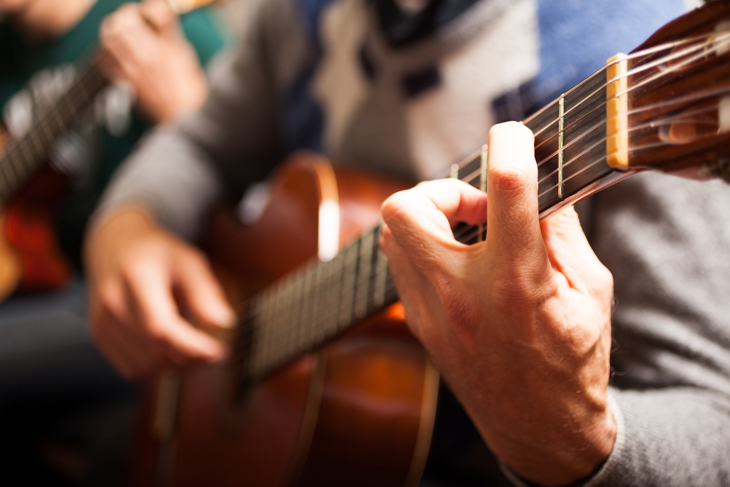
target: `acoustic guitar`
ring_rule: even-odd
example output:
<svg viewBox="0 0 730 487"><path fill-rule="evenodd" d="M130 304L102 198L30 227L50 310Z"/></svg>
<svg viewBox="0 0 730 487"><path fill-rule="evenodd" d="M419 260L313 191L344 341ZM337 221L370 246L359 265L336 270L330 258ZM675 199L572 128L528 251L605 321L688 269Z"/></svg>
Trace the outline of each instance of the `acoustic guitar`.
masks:
<svg viewBox="0 0 730 487"><path fill-rule="evenodd" d="M302 153L281 168L271 180L270 202L257 222L246 226L220 215L214 215L208 252L232 296L241 303L239 322L230 339L232 357L226 364L164 375L149 386L143 404L133 486L397 486L417 484L427 456L434 415L438 376L421 347L407 334L386 259L379 249L379 203L399 186L333 166L322 157ZM541 218L644 169L656 169L701 179L720 177L730 182L730 2L715 1L670 23L630 54L613 57L606 66L524 122L535 134ZM486 188L487 146L451 169L451 174L477 187ZM486 228L461 225L454 229L455 238L467 244L484 238Z"/></svg>
<svg viewBox="0 0 730 487"><path fill-rule="evenodd" d="M72 269L59 248L56 238L55 222L59 204L66 192L67 186L66 176L48 166L48 154L54 143L77 123L93 104L97 96L109 83L99 71L100 58L97 54L80 69L76 78L67 91L35 118L28 131L20 138L13 140L0 130L0 259L0 301L19 288L25 291L43 291L55 289L63 285L71 275ZM214 0L166 0L172 10L180 15L208 4Z"/></svg>

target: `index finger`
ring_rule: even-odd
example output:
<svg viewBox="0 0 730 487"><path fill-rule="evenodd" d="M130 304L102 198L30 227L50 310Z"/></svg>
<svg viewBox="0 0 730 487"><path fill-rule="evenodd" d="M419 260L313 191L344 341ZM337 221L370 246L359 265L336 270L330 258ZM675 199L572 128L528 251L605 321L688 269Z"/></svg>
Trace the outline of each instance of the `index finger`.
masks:
<svg viewBox="0 0 730 487"><path fill-rule="evenodd" d="M146 0L141 5L141 14L145 21L158 32L162 32L164 31L174 24L176 17L175 13L168 2L164 0Z"/></svg>
<svg viewBox="0 0 730 487"><path fill-rule="evenodd" d="M484 223L486 216L487 198L484 193L463 182L451 179L434 181L423 183L409 190L397 193L386 200L382 207L383 218L399 245L422 266L437 257L442 250L465 247L455 240L450 226L458 220L473 224Z"/></svg>
<svg viewBox="0 0 730 487"><path fill-rule="evenodd" d="M148 340L155 342L166 350L170 357L176 358L178 362L186 362L190 360L199 360L214 361L222 359L226 353L223 345L205 333L195 328L181 316L173 295L171 282L152 269L147 272L143 272L130 278L127 283L127 291L129 295L143 332L147 335Z"/></svg>

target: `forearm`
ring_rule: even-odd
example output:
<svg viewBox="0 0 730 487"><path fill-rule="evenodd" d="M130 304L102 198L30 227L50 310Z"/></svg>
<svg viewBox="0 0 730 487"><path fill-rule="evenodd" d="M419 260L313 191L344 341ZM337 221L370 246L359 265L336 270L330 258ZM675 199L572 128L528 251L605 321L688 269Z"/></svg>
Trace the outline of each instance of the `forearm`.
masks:
<svg viewBox="0 0 730 487"><path fill-rule="evenodd" d="M113 179L94 217L94 224L120 208L132 206L145 208L162 225L174 233L187 239L194 239L200 231L202 222L208 210L223 195L223 187L208 158L178 131L170 128L156 130L129 159Z"/></svg>

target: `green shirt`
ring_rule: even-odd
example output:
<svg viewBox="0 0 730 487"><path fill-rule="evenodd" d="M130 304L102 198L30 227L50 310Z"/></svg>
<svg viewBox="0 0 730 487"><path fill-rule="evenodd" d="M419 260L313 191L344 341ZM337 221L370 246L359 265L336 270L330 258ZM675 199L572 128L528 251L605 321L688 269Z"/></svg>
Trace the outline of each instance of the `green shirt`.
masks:
<svg viewBox="0 0 730 487"><path fill-rule="evenodd" d="M112 173L126 157L149 126L147 122L131 111L131 98L118 89L111 88L98 97L93 113L88 115L72 133L63 138L55 148L51 157L56 166L71 166L72 188L61 212L58 231L60 243L67 255L79 266L84 227ZM63 36L46 43L30 44L20 37L7 22L0 22L0 112L6 124L13 126L9 119L24 111L32 113L44 97L55 97L66 90L76 66L81 65L97 48L99 27L103 19L123 4L125 0L97 0L86 16ZM185 15L181 22L184 33L194 48L203 66L227 43L227 37L214 15L203 9ZM59 164L58 160L69 159Z"/></svg>

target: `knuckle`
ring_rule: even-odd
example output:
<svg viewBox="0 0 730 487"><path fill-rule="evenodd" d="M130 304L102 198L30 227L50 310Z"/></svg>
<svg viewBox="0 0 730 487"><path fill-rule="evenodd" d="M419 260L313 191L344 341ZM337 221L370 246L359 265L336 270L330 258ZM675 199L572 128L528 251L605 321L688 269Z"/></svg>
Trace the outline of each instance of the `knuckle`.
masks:
<svg viewBox="0 0 730 487"><path fill-rule="evenodd" d="M385 200L381 207L381 213L386 223L390 224L403 206L403 202L404 198L407 198L408 191L402 191L395 193Z"/></svg>
<svg viewBox="0 0 730 487"><path fill-rule="evenodd" d="M166 329L161 321L154 319L149 319L143 323L143 330L148 341L156 347L165 347L168 345L169 339Z"/></svg>
<svg viewBox="0 0 730 487"><path fill-rule="evenodd" d="M136 20L136 19L139 14L140 10L140 6L135 3L125 3L119 7L112 15L119 20L130 21Z"/></svg>
<svg viewBox="0 0 730 487"><path fill-rule="evenodd" d="M492 170L489 175L490 181L500 192L506 193L521 192L530 187L533 183L532 179L520 169L512 167L500 167Z"/></svg>
<svg viewBox="0 0 730 487"><path fill-rule="evenodd" d="M506 279L495 279L493 296L494 298L493 303L495 310L501 313L511 313L518 309L524 309L532 306L539 301L536 291L532 287L527 285L518 278L513 277Z"/></svg>

